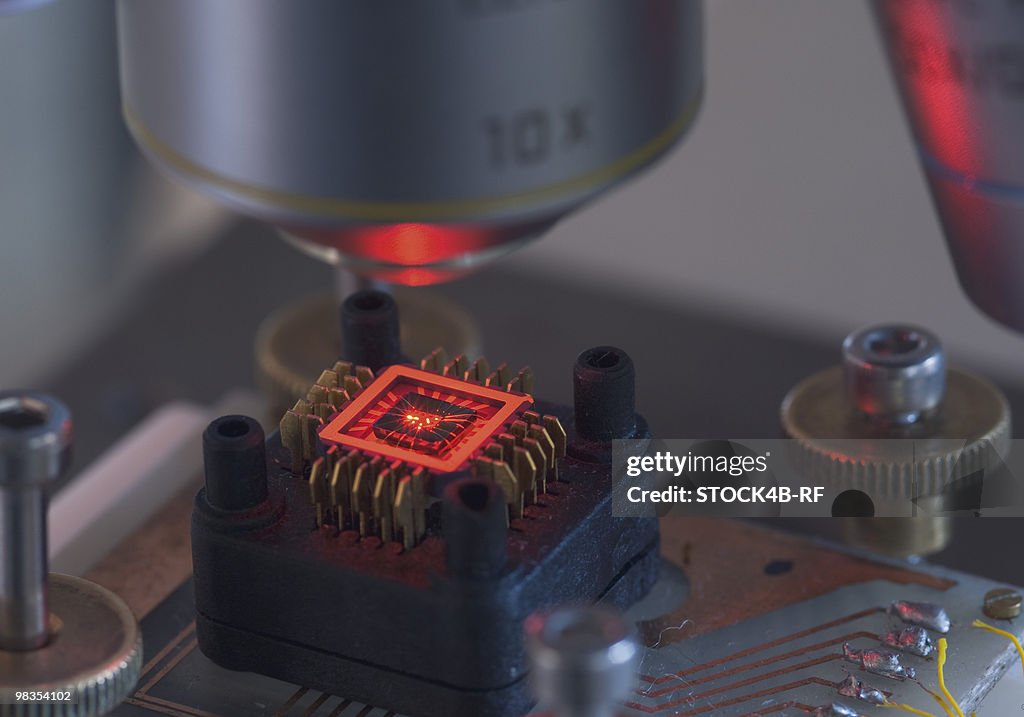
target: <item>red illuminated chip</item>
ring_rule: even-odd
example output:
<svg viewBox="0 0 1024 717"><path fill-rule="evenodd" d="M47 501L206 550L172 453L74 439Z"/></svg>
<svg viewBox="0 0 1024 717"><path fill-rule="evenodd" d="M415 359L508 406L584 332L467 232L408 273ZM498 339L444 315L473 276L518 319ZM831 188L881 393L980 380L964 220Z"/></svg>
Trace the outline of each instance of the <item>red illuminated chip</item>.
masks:
<svg viewBox="0 0 1024 717"><path fill-rule="evenodd" d="M373 425L374 434L389 443L434 455L438 455L455 443L459 435L466 431L476 419L477 413L474 409L458 405L423 394L410 392L406 394L380 418Z"/></svg>
<svg viewBox="0 0 1024 717"><path fill-rule="evenodd" d="M391 366L382 373L320 431L320 438L323 443L354 449L442 472L457 471L517 415L532 404L531 398L404 366Z"/></svg>

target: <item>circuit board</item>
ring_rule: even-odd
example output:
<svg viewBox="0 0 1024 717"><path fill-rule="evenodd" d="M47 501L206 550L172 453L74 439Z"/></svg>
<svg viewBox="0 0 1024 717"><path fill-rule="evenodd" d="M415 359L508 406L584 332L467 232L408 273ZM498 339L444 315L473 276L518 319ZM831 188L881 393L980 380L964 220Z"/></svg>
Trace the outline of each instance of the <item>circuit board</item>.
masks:
<svg viewBox="0 0 1024 717"><path fill-rule="evenodd" d="M1010 641L970 625L978 618L994 624L981 610L983 595L997 585L986 580L925 564L914 566L869 557L744 523L713 519L662 519L662 577L649 595L626 614L637 623L646 645L635 695L623 708L623 715L800 716L836 702L864 715L897 713L838 693L849 674L889 699L939 717L945 714L930 693L939 690L936 658L900 653L901 664L916 671L916 679L897 680L863 669L863 663L847 659L862 652L889 650L884 635L905 625L886 611L893 601L918 601L942 606L951 620L944 683L965 714L979 708L979 717L990 717L980 705L986 693L1008 668L1020 669L1019 659ZM189 580L143 620L146 649L144 672L135 695L114 714L124 717L160 714L178 717L230 717L248 715L283 717L397 717L392 712L266 677L223 669L206 659L196 647L192 585ZM1020 636L1024 629L1019 619L995 625Z"/></svg>

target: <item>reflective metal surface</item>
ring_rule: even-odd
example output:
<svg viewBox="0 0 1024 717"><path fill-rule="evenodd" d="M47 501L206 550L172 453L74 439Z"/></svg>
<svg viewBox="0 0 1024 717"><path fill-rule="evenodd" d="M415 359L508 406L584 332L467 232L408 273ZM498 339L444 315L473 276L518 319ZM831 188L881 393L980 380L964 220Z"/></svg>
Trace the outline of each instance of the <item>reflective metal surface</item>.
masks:
<svg viewBox="0 0 1024 717"><path fill-rule="evenodd" d="M556 717L612 717L619 711L619 703L629 697L637 680L636 673L641 653L632 625L610 608L599 606L568 606L532 614L525 622L531 685L541 704L552 708Z"/></svg>
<svg viewBox="0 0 1024 717"><path fill-rule="evenodd" d="M65 465L71 441L71 418L67 407L49 396L24 392L0 393L0 650L31 650L44 646L49 638L49 615L47 589L47 539L46 524L47 490L55 484Z"/></svg>
<svg viewBox="0 0 1024 717"><path fill-rule="evenodd" d="M488 0L461 0L396 5L365 0L340 4L331 0L178 0L156 3L121 0L119 6L124 114L135 139L157 164L228 204L276 225L329 258L343 257L364 274L386 273L391 281L422 284L457 273L543 231L559 217L660 157L690 126L702 94L702 3L698 0L562 0L540 3L495 3ZM401 267L421 267L420 272L401 274Z"/></svg>
<svg viewBox="0 0 1024 717"><path fill-rule="evenodd" d="M849 544L887 555L914 559L940 551L952 541L951 519L927 514L948 502L952 511L954 487L996 470L1010 449L1011 419L1009 405L1000 390L980 376L958 369L948 369L940 339L924 328L889 323L852 332L843 342L843 365L815 373L797 384L782 400L781 423L786 435L797 440L794 458L809 476L834 482L853 493L865 486L879 487L881 496L910 497L925 510L916 518L872 517L886 512L874 505L867 511L852 511L832 505L833 517L841 518L843 537ZM902 441L890 439L915 439L912 452Z"/></svg>
<svg viewBox="0 0 1024 717"><path fill-rule="evenodd" d="M16 717L98 717L109 713L128 697L136 685L142 665L142 635L136 618L120 598L99 585L74 576L51 574L49 580L52 608L58 619L59 631L54 639L42 648L25 652L0 652L0 714ZM70 693L70 700L18 700L17 693L26 692Z"/></svg>
<svg viewBox="0 0 1024 717"><path fill-rule="evenodd" d="M1024 140L1021 133L1024 110L1024 5L1002 0L973 0L969 2L935 2L931 0L875 0L875 9L896 81L901 93L961 284L974 303L996 320L1018 330L1024 330L1024 194Z"/></svg>
<svg viewBox="0 0 1024 717"><path fill-rule="evenodd" d="M843 342L843 373L851 405L873 419L899 424L911 423L937 409L945 393L946 377L946 364L944 351L938 337L924 329L908 325L889 324L869 327L850 334Z"/></svg>

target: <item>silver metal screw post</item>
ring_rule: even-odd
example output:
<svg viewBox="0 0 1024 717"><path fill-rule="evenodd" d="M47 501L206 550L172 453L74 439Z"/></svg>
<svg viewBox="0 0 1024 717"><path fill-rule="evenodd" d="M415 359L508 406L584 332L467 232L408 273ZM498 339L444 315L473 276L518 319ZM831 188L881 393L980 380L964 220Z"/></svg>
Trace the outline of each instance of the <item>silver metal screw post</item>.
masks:
<svg viewBox="0 0 1024 717"><path fill-rule="evenodd" d="M46 515L49 490L60 476L67 462L71 441L72 427L70 413L63 404L46 395L23 392L0 392L0 649L11 651L33 650L43 647L49 639L49 611L47 589L48 569Z"/></svg>
<svg viewBox="0 0 1024 717"><path fill-rule="evenodd" d="M852 333L843 342L842 363L811 375L796 385L783 400L780 416L785 434L793 439L794 465L799 465L806 480L825 481L839 490L870 491L874 512L879 518L850 516L841 523L846 543L912 561L945 548L952 539L953 519L935 514L955 508L959 501L945 489L962 478L980 479L999 466L1010 450L1011 420L1009 404L999 389L980 376L948 365L942 344L932 332L916 326L895 323L872 326Z"/></svg>
<svg viewBox="0 0 1024 717"><path fill-rule="evenodd" d="M137 682L142 662L142 644L139 626L129 607L112 592L81 578L48 573L47 534L48 496L67 465L72 437L71 414L63 404L46 394L23 392L0 392L0 714L24 717L99 717L110 712L130 694ZM74 698L57 706L46 702L26 702L17 696L26 692L68 692ZM12 713L2 706L17 702Z"/></svg>
<svg viewBox="0 0 1024 717"><path fill-rule="evenodd" d="M538 612L530 616L525 624L527 650L530 661L530 683L542 706L553 710L558 717L613 717L620 711L622 702L630 695L636 684L640 649L631 626L615 611L599 606L576 606Z"/></svg>
<svg viewBox="0 0 1024 717"><path fill-rule="evenodd" d="M848 395L852 404L868 417L887 423L902 425L915 422L934 413L941 404L946 389L946 362L943 348L937 336L922 328L907 325L890 324L870 327L850 334L843 342L843 370Z"/></svg>

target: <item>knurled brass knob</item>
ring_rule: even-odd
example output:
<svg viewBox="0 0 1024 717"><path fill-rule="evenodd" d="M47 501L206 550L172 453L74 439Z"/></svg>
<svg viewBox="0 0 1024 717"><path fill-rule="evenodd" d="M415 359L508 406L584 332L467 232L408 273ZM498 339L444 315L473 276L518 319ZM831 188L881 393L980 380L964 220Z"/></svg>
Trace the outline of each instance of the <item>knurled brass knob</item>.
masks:
<svg viewBox="0 0 1024 717"><path fill-rule="evenodd" d="M896 324L871 327L850 335L844 343L844 363L812 375L795 386L782 402L781 420L784 433L795 441L793 460L800 473L839 488L864 488L870 495L896 500L917 500L922 505L932 498L938 503L952 483L997 466L1009 451L1011 423L1009 404L997 387L978 375L947 366L940 341L932 333L917 327ZM844 529L848 540L861 547L898 556L923 555L940 550L951 539L947 517L907 518L847 519Z"/></svg>

